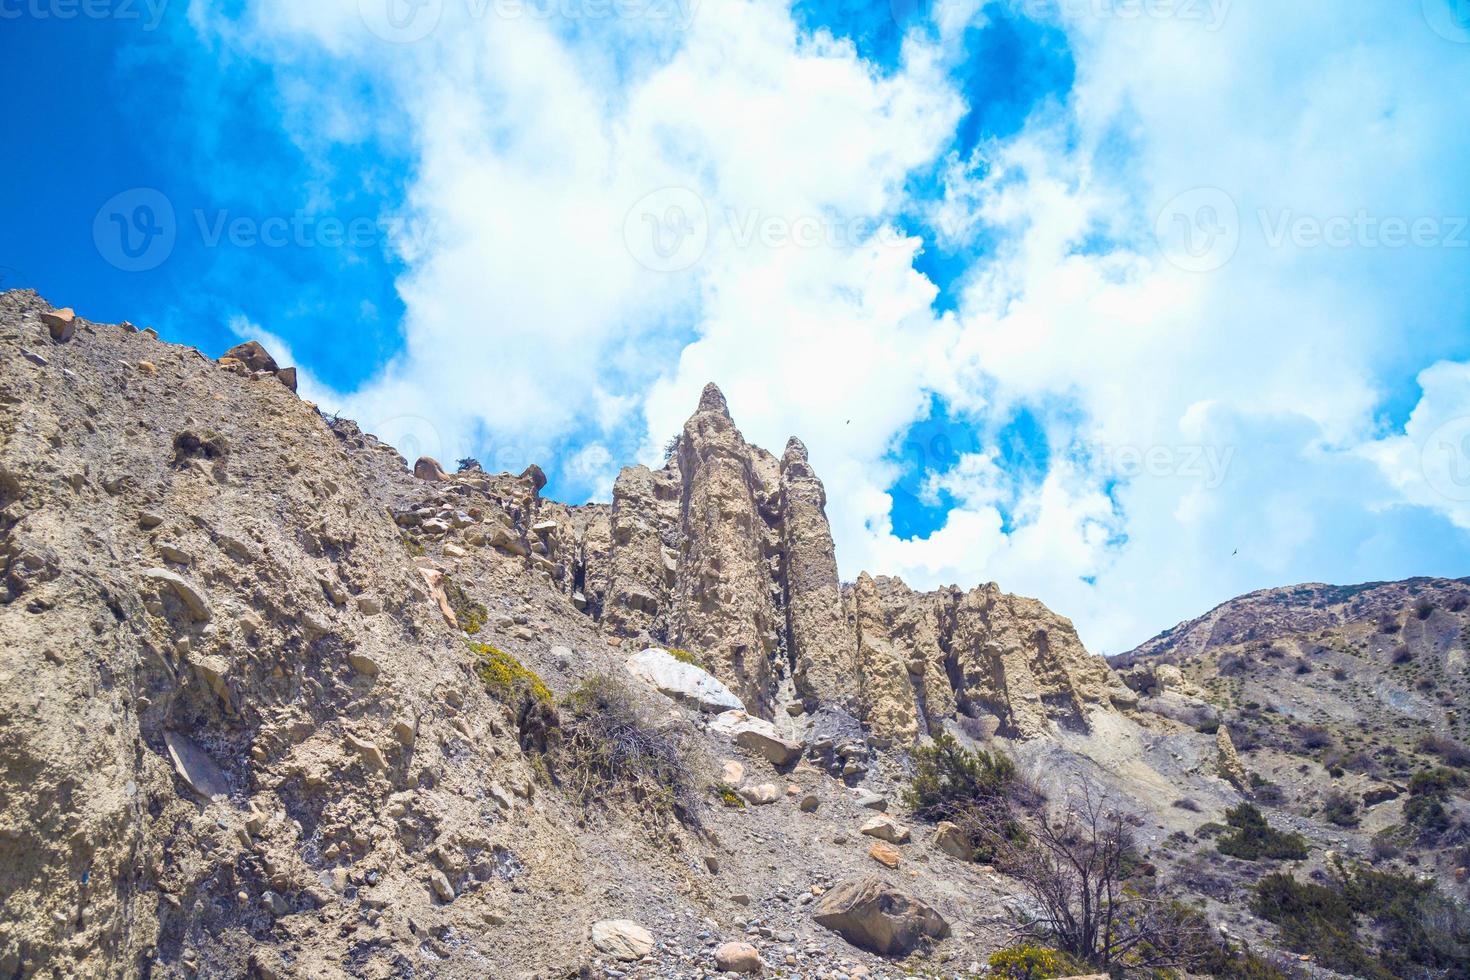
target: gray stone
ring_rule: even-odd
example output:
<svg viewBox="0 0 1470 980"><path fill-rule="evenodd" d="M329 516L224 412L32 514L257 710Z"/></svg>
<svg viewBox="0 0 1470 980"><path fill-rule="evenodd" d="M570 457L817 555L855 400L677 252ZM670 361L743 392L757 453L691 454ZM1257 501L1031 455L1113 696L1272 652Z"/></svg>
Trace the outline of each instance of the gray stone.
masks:
<svg viewBox="0 0 1470 980"><path fill-rule="evenodd" d="M706 712L742 711L744 705L725 685L701 668L678 660L665 650L652 647L627 659L624 666L628 672L649 684L666 697Z"/></svg>

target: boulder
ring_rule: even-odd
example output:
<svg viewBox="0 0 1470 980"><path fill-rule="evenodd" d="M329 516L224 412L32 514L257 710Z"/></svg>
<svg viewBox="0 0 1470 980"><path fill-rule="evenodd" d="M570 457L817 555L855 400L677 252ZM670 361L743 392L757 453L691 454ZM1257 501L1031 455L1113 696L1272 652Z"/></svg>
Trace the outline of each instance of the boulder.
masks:
<svg viewBox="0 0 1470 980"><path fill-rule="evenodd" d="M449 603L443 584L443 572L432 568L419 568L420 573L429 589L447 625L454 629L460 628L456 615Z"/></svg>
<svg viewBox="0 0 1470 980"><path fill-rule="evenodd" d="M427 456L422 456L415 462L413 470L415 477L426 481L435 482L447 481L449 477L437 460Z"/></svg>
<svg viewBox="0 0 1470 980"><path fill-rule="evenodd" d="M278 364L259 342L251 340L238 345L225 352L221 359L228 358L234 359L242 363L252 372L264 371L274 373L280 369Z"/></svg>
<svg viewBox="0 0 1470 980"><path fill-rule="evenodd" d="M861 834L894 844L900 844L908 842L911 838L910 829L897 823L891 818L885 815L879 815L868 820L860 829Z"/></svg>
<svg viewBox="0 0 1470 980"><path fill-rule="evenodd" d="M871 844L868 851L868 856L879 863L891 869L896 869L901 862L901 854L892 844L879 840Z"/></svg>
<svg viewBox="0 0 1470 980"><path fill-rule="evenodd" d="M298 375L296 367L288 367L277 370L275 374L278 380L294 393L298 390Z"/></svg>
<svg viewBox="0 0 1470 980"><path fill-rule="evenodd" d="M503 525L496 524L489 532L489 542L494 547L519 557L524 557L529 553L525 545L515 533Z"/></svg>
<svg viewBox="0 0 1470 980"><path fill-rule="evenodd" d="M776 802L780 797L780 791L776 785L769 783L763 783L742 787L739 791L739 795L752 805L768 805Z"/></svg>
<svg viewBox="0 0 1470 980"><path fill-rule="evenodd" d="M752 716L741 710L731 710L718 715L710 725L711 730L727 736L737 745L762 756L774 765L780 767L793 763L802 754L802 746L781 736L770 722Z"/></svg>
<svg viewBox="0 0 1470 980"><path fill-rule="evenodd" d="M875 875L842 882L823 896L814 914L815 921L840 935L853 946L884 955L901 955L909 953L925 936L941 940L950 934L949 924L929 905Z"/></svg>
<svg viewBox="0 0 1470 980"><path fill-rule="evenodd" d="M592 925L591 936L593 946L599 951L620 961L631 962L641 959L652 951L654 943L653 937L649 931L633 920L601 920Z"/></svg>
<svg viewBox="0 0 1470 980"><path fill-rule="evenodd" d="M63 342L71 340L75 333L75 314L72 307L41 313L41 320L48 328L51 337L54 341Z"/></svg>
<svg viewBox="0 0 1470 980"><path fill-rule="evenodd" d="M714 952L716 968L721 972L756 975L760 975L764 969L764 964L757 949L748 943L740 942L727 942L717 947Z"/></svg>
<svg viewBox="0 0 1470 980"><path fill-rule="evenodd" d="M666 697L705 712L743 711L744 705L727 687L703 669L677 659L663 649L651 648L626 659L624 666L629 673L647 683Z"/></svg>
<svg viewBox="0 0 1470 980"><path fill-rule="evenodd" d="M973 852L967 836L958 825L948 821L942 821L937 826L933 842L935 847L942 852L962 860L968 860Z"/></svg>

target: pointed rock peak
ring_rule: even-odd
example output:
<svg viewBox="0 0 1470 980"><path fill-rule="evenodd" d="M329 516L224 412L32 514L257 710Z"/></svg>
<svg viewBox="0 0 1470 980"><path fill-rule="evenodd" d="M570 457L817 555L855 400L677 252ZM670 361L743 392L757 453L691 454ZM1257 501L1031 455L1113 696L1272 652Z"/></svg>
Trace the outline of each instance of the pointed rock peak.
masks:
<svg viewBox="0 0 1470 980"><path fill-rule="evenodd" d="M703 390L698 408L699 412L714 411L729 418L729 410L725 397L717 385L711 382L707 384Z"/></svg>
<svg viewBox="0 0 1470 980"><path fill-rule="evenodd" d="M802 441L793 435L787 442L784 453L784 458L789 461L794 460L799 460L804 461L808 460L808 454L807 449Z"/></svg>

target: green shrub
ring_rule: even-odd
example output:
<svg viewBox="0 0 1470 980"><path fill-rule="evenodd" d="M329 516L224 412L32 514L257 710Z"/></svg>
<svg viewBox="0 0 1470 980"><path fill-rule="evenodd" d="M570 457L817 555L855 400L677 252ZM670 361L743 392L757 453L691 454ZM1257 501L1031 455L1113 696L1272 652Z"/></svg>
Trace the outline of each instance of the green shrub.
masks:
<svg viewBox="0 0 1470 980"><path fill-rule="evenodd" d="M1070 955L1050 948L1023 944L996 952L989 959L990 976L995 980L1048 980L1077 976L1087 971L1089 967Z"/></svg>
<svg viewBox="0 0 1470 980"><path fill-rule="evenodd" d="M691 740L678 730L645 715L626 681L613 675L593 675L572 691L562 703L560 741L555 754L553 776L556 783L568 790L584 806L622 800L659 823L670 816L687 825L699 826L700 767Z"/></svg>
<svg viewBox="0 0 1470 980"><path fill-rule="evenodd" d="M953 736L943 733L935 737L932 745L917 747L913 753L915 774L904 796L905 805L922 818L933 821L952 819L977 806L1008 798L1017 780L1016 765L1006 756L981 750L972 752L961 746Z"/></svg>
<svg viewBox="0 0 1470 980"><path fill-rule="evenodd" d="M1415 977L1470 977L1470 913L1463 904L1441 893L1433 883L1393 872L1338 867L1327 885L1301 883L1286 874L1267 875L1257 886L1252 911L1279 927L1283 946L1312 955L1323 967L1374 980ZM1373 928L1365 934L1364 921Z"/></svg>
<svg viewBox="0 0 1470 980"><path fill-rule="evenodd" d="M502 703L512 706L525 698L550 706L554 701L553 695L538 675L524 666L514 657L494 647L481 643L471 643L470 648L475 654L474 670L491 696Z"/></svg>
<svg viewBox="0 0 1470 980"><path fill-rule="evenodd" d="M1327 795L1324 801L1323 815L1326 820L1335 825L1343 827L1356 827L1360 822L1358 814L1358 802L1352 795L1336 790L1331 790Z"/></svg>
<svg viewBox="0 0 1470 980"><path fill-rule="evenodd" d="M1307 841L1299 834L1279 831L1271 828L1259 810L1248 802L1227 811L1227 823L1231 831L1221 836L1216 845L1220 853L1250 861L1263 859L1278 860L1298 860L1307 857Z"/></svg>
<svg viewBox="0 0 1470 980"><path fill-rule="evenodd" d="M1435 841L1452 827L1452 819L1446 806L1451 790L1459 786L1463 781L1458 773L1448 768L1441 767L1434 769L1415 772L1409 783L1409 797L1404 806L1404 828L1422 840Z"/></svg>
<svg viewBox="0 0 1470 980"><path fill-rule="evenodd" d="M680 662L704 669L704 664L698 656L684 649L670 647L665 649L672 657Z"/></svg>

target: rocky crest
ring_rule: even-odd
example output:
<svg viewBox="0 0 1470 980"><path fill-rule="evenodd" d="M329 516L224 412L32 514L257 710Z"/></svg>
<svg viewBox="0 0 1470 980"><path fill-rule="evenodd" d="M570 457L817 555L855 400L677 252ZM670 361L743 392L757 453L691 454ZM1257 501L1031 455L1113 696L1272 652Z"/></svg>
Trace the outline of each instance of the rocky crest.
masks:
<svg viewBox="0 0 1470 980"><path fill-rule="evenodd" d="M568 509L569 550L578 557L564 570L563 583L611 635L694 650L754 713L771 719L782 704L800 703L802 713L829 707L853 714L879 745L909 744L959 718L970 718L988 735L1027 737L1044 734L1060 723L1086 729L1088 712L1132 705L1136 699L1099 658L1087 654L1070 623L1034 600L1004 594L994 583L965 593L955 588L917 594L897 579L863 576L851 587L840 583L832 535L825 515L826 493L799 439L790 439L780 460L744 440L719 389L709 384L664 468L627 467L616 481L611 506Z"/></svg>

